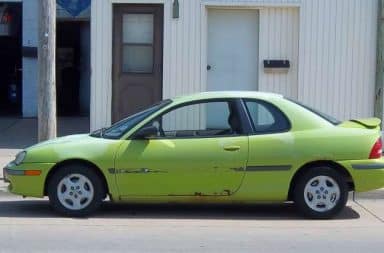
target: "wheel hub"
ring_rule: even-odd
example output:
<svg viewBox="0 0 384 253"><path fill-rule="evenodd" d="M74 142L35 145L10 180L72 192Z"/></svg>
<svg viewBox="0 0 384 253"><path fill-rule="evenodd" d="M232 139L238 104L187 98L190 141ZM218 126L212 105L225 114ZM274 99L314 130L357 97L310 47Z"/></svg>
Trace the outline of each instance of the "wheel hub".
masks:
<svg viewBox="0 0 384 253"><path fill-rule="evenodd" d="M336 181L332 178L328 176L316 176L308 181L304 189L304 198L306 203L309 207L315 211L320 212L325 212L330 210L334 208L337 204L340 198L340 190L339 186Z"/></svg>
<svg viewBox="0 0 384 253"><path fill-rule="evenodd" d="M63 206L71 210L80 210L86 208L91 202L94 196L94 188L90 180L85 176L81 174L70 174L62 179L59 183L57 187L57 195L58 199Z"/></svg>

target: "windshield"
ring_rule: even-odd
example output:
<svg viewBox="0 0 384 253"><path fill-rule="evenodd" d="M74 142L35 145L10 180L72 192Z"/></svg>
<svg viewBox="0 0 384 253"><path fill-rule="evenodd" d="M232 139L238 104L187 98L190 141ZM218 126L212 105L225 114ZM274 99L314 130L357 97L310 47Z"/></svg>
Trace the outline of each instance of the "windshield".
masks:
<svg viewBox="0 0 384 253"><path fill-rule="evenodd" d="M120 138L127 132L139 123L150 115L154 113L162 108L172 102L171 100L164 100L142 111L128 117L112 125L111 127L98 130L92 133L91 136L95 136L102 137L110 139L118 139Z"/></svg>
<svg viewBox="0 0 384 253"><path fill-rule="evenodd" d="M341 123L342 122L337 119L324 113L317 110L301 103L292 99L288 98L285 98L288 100L308 110L324 119L333 124L333 125L337 125Z"/></svg>

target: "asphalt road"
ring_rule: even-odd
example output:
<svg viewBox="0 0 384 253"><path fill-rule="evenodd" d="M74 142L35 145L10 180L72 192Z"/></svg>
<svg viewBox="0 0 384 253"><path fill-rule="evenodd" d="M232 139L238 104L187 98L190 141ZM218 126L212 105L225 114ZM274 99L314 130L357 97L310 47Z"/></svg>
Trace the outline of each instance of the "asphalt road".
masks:
<svg viewBox="0 0 384 253"><path fill-rule="evenodd" d="M356 196L356 201L350 200L347 208L334 220L306 220L299 216L291 204L245 206L205 206L141 205L113 204L106 202L94 217L83 219L61 218L50 210L47 200L26 199L6 193L5 184L0 181L0 252L277 252L306 252L349 252L382 253L384 246L384 190ZM10 158L0 152L0 168Z"/></svg>

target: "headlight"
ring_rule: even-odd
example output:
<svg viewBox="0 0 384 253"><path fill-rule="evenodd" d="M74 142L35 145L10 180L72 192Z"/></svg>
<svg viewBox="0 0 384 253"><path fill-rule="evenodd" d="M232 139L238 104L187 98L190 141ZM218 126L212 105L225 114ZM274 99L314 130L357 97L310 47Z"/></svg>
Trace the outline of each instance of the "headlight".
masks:
<svg viewBox="0 0 384 253"><path fill-rule="evenodd" d="M23 151L17 154L15 159L14 162L17 166L18 165L22 163L26 156L26 151Z"/></svg>

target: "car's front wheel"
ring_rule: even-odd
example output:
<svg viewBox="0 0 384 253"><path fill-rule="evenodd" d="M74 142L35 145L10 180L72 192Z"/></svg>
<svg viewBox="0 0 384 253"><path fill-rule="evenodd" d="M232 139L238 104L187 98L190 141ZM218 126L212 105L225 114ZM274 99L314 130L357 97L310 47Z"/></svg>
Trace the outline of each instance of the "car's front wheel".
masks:
<svg viewBox="0 0 384 253"><path fill-rule="evenodd" d="M105 190L104 192L102 181L98 175L91 169L81 165L70 165L58 169L54 175L50 179L48 183L48 195L50 203L54 210L65 216L87 216L94 212L100 205L105 195Z"/></svg>
<svg viewBox="0 0 384 253"><path fill-rule="evenodd" d="M333 169L328 167L316 167L308 171L298 179L297 183L294 189L294 201L298 209L306 216L312 218L331 218L338 214L345 206L348 198L348 186L344 177L339 173Z"/></svg>

